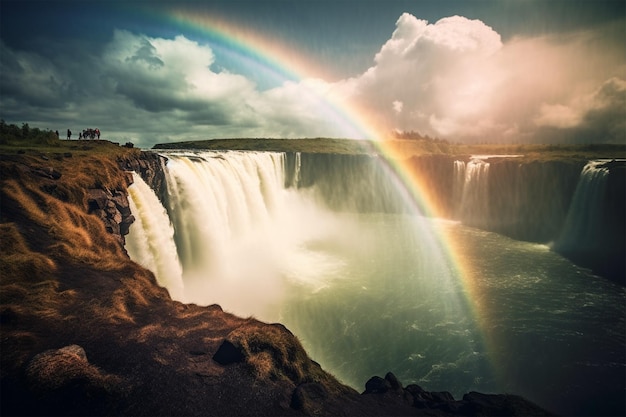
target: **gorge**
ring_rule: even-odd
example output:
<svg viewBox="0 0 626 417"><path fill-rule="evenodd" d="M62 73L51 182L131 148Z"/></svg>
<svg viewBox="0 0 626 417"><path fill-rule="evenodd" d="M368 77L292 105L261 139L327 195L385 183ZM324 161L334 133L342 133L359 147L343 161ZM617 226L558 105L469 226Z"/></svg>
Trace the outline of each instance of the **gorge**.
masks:
<svg viewBox="0 0 626 417"><path fill-rule="evenodd" d="M600 250L598 246L572 247L582 233L606 232L600 241L607 262L588 265L611 279L619 278L624 253L619 234L623 200L623 162L588 163L582 160L522 163L514 158L472 158L441 155L414 157L409 163L433 192L432 203L452 221L422 215L417 204L398 187L392 169L376 156L269 152L179 152L159 150L168 161L152 152L137 152L112 160L102 157L22 155L2 159L2 351L2 370L3 414L56 414L209 415L280 414L416 415L539 414L545 412L516 396L482 395L474 391L519 393L556 413L619 414L623 409L624 288L574 265L559 255L558 250L583 263ZM562 229L576 230L581 214L567 214L574 206L576 213L603 213L593 229L564 235ZM597 204L576 203L577 197L595 189L603 181L610 197ZM147 270L130 261L119 242L129 224L125 250ZM365 396L356 392L371 375L394 373L367 381ZM308 358L307 353L348 386L342 384ZM450 242L466 247L452 257ZM129 184L129 206L123 202ZM601 225L613 218L612 229ZM496 193L497 181L507 185ZM277 320L286 325L264 325Z"/></svg>
<svg viewBox="0 0 626 417"><path fill-rule="evenodd" d="M611 393L613 404L601 412L621 409L621 373L610 364L622 362L623 289L567 262L560 252L620 283L624 273L624 161L587 161L579 160L528 161L516 156L424 156L413 158L409 165L431 191L439 211L455 222L425 217L417 204L399 190L397 180L379 155L236 151L161 151L168 159L162 199L153 198L146 219L159 212L165 225L156 241L169 240L153 252L140 246L147 234L156 233L154 224L127 237L130 257L148 266L163 258L179 265L175 280L170 273L165 284L177 300L205 305L218 302L229 312L284 323L301 338L308 352L341 380L358 389L361 380L390 367L401 379L451 391L456 397L469 390L518 392L565 414L597 411L596 399L578 399L563 393L579 386ZM453 234L458 246L483 247L480 256L503 260L484 263L480 272L470 272L447 254L450 249L440 236ZM489 338L519 340L519 346L489 346ZM603 338L609 333L612 340L591 355L592 339ZM517 376L493 374L492 355L499 356L497 368L507 368ZM582 349L583 353L567 356L556 347ZM476 297L493 306L476 313ZM535 379L540 377L555 388L537 387ZM588 386L591 377L605 379L600 385ZM567 361L586 363L565 371ZM131 187L131 199L147 204ZM542 366L533 366L539 350ZM567 383L559 373L572 373ZM470 254L463 262L477 264ZM590 186L589 175L601 182ZM600 285L599 293L590 288Z"/></svg>

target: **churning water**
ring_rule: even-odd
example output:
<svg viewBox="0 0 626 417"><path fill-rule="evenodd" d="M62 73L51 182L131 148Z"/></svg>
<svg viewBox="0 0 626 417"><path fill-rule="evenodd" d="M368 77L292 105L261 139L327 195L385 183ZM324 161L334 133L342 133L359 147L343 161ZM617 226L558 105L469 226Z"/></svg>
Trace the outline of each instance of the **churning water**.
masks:
<svg viewBox="0 0 626 417"><path fill-rule="evenodd" d="M417 383L429 391L448 390L457 398L469 390L520 394L561 415L623 414L625 393L625 289L578 267L541 244L522 242L450 221L426 218L408 210L355 209L356 205L338 203L376 190L373 184L381 178L379 173L368 179L360 168L352 174L343 170L336 181L353 185L328 198L310 178L299 178L312 168L298 165L286 176L286 156L281 154L242 152L168 153L167 192L162 204L138 176L130 190L133 214L138 218L126 240L130 257L152 269L174 299L201 304L219 303L225 310L266 320L282 322L300 338L311 357L344 382L360 390L371 376L393 371L404 384ZM474 207L481 203L466 190L459 195ZM484 174L485 166L474 167Z"/></svg>

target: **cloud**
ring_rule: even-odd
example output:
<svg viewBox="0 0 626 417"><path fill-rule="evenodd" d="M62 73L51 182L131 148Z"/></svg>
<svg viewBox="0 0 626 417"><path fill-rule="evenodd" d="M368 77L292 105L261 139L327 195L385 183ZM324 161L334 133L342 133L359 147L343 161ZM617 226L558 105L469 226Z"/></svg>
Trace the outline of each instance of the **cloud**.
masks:
<svg viewBox="0 0 626 417"><path fill-rule="evenodd" d="M374 65L359 76L341 82L346 97L376 115L376 122L382 132L417 130L428 135L463 141L510 141L547 140L545 126L553 130L566 129L572 134L574 129L587 130L601 127L589 121L610 118L619 108L615 105L623 80L625 59L619 43L612 43L611 39L620 38L618 25L595 31L529 38L517 37L503 43L499 34L482 22L457 16L442 19L432 24L406 13L397 20L395 32L374 57ZM594 140L624 141L624 137L597 135ZM559 135L561 140L567 140L567 136Z"/></svg>
<svg viewBox="0 0 626 417"><path fill-rule="evenodd" d="M47 108L52 107L57 107L59 103L59 98L68 95L72 85L71 81L52 63L43 57L33 53L15 52L9 49L4 43L0 41L0 53L2 58L0 62L0 89L7 98L22 97L34 106Z"/></svg>
<svg viewBox="0 0 626 417"><path fill-rule="evenodd" d="M216 137L306 137L325 136L354 137L360 134L327 100L333 85L322 80L310 79L299 82L287 82L273 89L262 91L249 78L223 70L215 71L215 55L210 47L180 36L169 39L151 37L117 29L108 43L99 50L75 49L71 59L60 46L48 45L49 53L15 52L2 43L0 86L3 92L0 109L3 118L19 123L27 122L40 127L63 130L69 127L75 130L91 127L99 127L105 138L121 142L132 141L140 147L162 142L206 139Z"/></svg>
<svg viewBox="0 0 626 417"><path fill-rule="evenodd" d="M28 51L13 50L0 41L0 115L9 122L26 122L44 128L77 130L88 127L100 127L104 138L146 146L161 142L228 137L362 137L367 134L353 117L357 113L384 134L395 130L418 131L423 134L461 141L624 141L626 61L621 40L623 29L618 24L594 31L537 37L519 37L503 42L499 34L483 22L454 15L431 24L405 12L397 21L395 30L372 58L372 66L358 76L333 82L317 79L290 81L264 91L250 79L224 69L211 47L180 35L168 40L117 29L105 45L95 45L82 41L60 44L50 43Z"/></svg>
<svg viewBox="0 0 626 417"><path fill-rule="evenodd" d="M155 113L180 111L189 112L188 119L201 123L203 115L205 124L221 125L230 123L231 107L237 104L237 99L244 97L252 91L254 87L251 82L241 76L224 73L215 73L209 69L215 58L211 49L180 36L170 40L166 39L150 38L123 31L116 31L112 42L107 49L103 57L104 65L104 75L115 93L131 101L139 108Z"/></svg>
<svg viewBox="0 0 626 417"><path fill-rule="evenodd" d="M548 141L551 137L562 138L565 134L570 142L586 143L591 142L605 142L624 143L626 139L626 80L615 77L608 80L594 92L585 96L579 97L567 104L543 105L539 115L533 120L538 127L538 134L544 141Z"/></svg>

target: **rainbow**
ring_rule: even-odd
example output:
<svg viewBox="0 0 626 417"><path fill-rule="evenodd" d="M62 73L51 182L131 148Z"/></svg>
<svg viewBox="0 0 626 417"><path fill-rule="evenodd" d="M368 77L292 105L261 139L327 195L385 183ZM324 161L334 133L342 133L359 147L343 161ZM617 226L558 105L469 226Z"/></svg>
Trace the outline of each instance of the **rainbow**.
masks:
<svg viewBox="0 0 626 417"><path fill-rule="evenodd" d="M278 39L265 36L215 16L187 12L183 9L173 9L167 17L169 22L194 33L202 35L211 40L211 47L221 51L226 55L235 57L246 65L278 85L286 83L299 83L306 79L313 84L324 77L325 73L319 66ZM363 117L363 111L358 112L334 95L332 91L320 91L314 85L306 89L310 100L319 104L317 111L345 137L355 139L379 139L381 135L380 130L367 120L374 119Z"/></svg>
<svg viewBox="0 0 626 417"><path fill-rule="evenodd" d="M323 71L312 62L280 41L249 30L217 17L188 12L182 9L173 9L167 16L168 21L187 30L201 34L216 42L212 47L220 48L224 53L233 55L275 81L282 83L297 83L305 80L319 78ZM410 201L416 212L435 217L441 217L442 210L437 206L423 182L398 149L394 148L389 141L383 141L384 135L370 120L376 119L362 110L348 104L330 95L321 95L319 99L325 119L340 126L347 137L355 139L371 139L374 147L373 152L379 153L383 165L396 181L399 190L404 190L406 199ZM461 279L466 291L468 303L482 331L485 344L490 352L495 341L490 339L486 329L489 325L485 321L485 306L480 302L483 298L475 284L475 275L462 249L443 228L437 228L435 237L439 242L448 259L454 274Z"/></svg>

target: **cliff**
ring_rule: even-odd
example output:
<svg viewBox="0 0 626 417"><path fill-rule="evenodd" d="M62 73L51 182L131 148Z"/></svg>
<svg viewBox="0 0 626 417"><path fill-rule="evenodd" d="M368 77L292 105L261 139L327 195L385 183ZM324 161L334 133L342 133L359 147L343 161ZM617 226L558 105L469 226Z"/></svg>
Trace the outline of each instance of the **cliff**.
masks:
<svg viewBox="0 0 626 417"><path fill-rule="evenodd" d="M532 158L492 157L479 160L465 156L429 156L413 157L410 161L411 170L421 178L445 217L460 221L469 226L495 232L520 240L549 244L554 250L572 261L622 285L626 285L626 233L626 161L623 155L615 154L619 159L589 159L579 156L567 158Z"/></svg>
<svg viewBox="0 0 626 417"><path fill-rule="evenodd" d="M517 396L470 393L458 401L448 393L427 392L416 385L404 386L391 374L369 380L362 395L339 382L308 357L296 337L282 325L262 323L252 318L240 318L224 312L219 306L185 305L171 300L166 290L158 286L152 273L131 261L124 251L123 236L132 220L126 196L132 177L124 170L135 169L157 190L162 187L161 158L154 154L119 148L103 142L90 151L44 153L32 150L15 154L4 154L0 160L0 294L2 415L443 415L547 415L545 411Z"/></svg>
<svg viewBox="0 0 626 417"><path fill-rule="evenodd" d="M590 156L578 155L563 157L530 156L524 157L498 156L494 157L462 155L414 155L406 160L401 175L410 175L420 179L419 199L427 195L428 208L437 207L437 216L460 221L466 225L505 235L514 239L547 244L554 250L572 261L622 285L626 284L626 232L626 158L616 153L617 159L594 159ZM315 192L332 209L363 212L398 212L414 210L397 190L395 180L379 156L363 154L289 153L286 159L287 185L293 187L315 187ZM592 176L597 170L599 174L593 183L588 183L588 176ZM584 168L598 165L594 170Z"/></svg>

